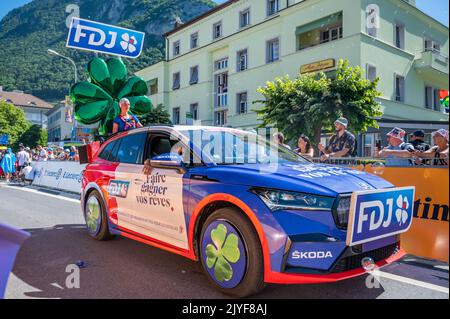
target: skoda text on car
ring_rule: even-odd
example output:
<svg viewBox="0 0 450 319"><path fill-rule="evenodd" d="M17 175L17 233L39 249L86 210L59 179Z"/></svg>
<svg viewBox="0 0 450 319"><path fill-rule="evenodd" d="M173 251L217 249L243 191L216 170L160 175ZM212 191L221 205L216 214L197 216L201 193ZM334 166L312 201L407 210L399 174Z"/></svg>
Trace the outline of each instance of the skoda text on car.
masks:
<svg viewBox="0 0 450 319"><path fill-rule="evenodd" d="M401 258L405 253L400 247L399 234L408 230L412 223L414 188L397 188L377 176L343 167L313 164L283 147L279 148L253 133L229 128L185 126L154 126L118 134L105 141L94 155L90 155L83 176L81 202L89 234L97 240L105 240L120 235L169 251L200 262L210 282L222 292L235 297L248 296L261 290L265 283L292 284L333 282L364 274L368 268L385 265Z"/></svg>

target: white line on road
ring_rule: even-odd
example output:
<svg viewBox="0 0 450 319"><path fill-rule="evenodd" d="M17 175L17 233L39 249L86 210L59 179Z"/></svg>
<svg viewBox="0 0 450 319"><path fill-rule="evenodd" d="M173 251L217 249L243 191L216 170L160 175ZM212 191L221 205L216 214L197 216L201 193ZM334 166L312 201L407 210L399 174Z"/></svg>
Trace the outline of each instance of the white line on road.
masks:
<svg viewBox="0 0 450 319"><path fill-rule="evenodd" d="M50 194L34 189L26 188L20 188L12 186L1 184L0 185L0 189L1 187L5 188L12 189L20 191L24 191L32 193L39 195L50 197L75 203L80 203L80 200L75 199L66 197L65 196Z"/></svg>
<svg viewBox="0 0 450 319"><path fill-rule="evenodd" d="M400 282L413 285L420 287L429 289L443 293L449 294L449 288L444 287L424 282L405 277L396 275L382 271L378 271L376 276L378 276Z"/></svg>

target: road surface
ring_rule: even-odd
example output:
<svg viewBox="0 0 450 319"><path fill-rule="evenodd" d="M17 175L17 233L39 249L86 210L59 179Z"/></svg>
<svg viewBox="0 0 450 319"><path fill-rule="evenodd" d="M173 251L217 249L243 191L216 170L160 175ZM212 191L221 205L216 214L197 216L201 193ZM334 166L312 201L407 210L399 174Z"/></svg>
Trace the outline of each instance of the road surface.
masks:
<svg viewBox="0 0 450 319"><path fill-rule="evenodd" d="M177 255L124 238L119 238L106 242L98 242L90 238L86 232L77 196L63 195L47 190L9 185L0 182L0 222L31 232L31 237L25 242L18 256L7 286L5 298L184 298L200 299L227 298L209 286L199 264ZM386 299L397 298L406 299L413 298L448 299L449 275L448 264L423 260L412 256L408 256L400 261L382 269L379 286L371 289L366 287L366 276L331 284L313 285L269 285L255 298L281 298L285 299L330 298ZM80 261L86 266L80 269L80 287L68 289L66 283L70 272L66 272L68 265L72 265Z"/></svg>

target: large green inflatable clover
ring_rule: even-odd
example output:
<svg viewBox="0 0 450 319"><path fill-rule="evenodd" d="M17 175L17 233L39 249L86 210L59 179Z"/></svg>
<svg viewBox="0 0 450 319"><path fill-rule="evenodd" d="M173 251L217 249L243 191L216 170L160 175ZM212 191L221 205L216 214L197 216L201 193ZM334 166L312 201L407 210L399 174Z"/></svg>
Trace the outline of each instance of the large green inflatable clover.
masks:
<svg viewBox="0 0 450 319"><path fill-rule="evenodd" d="M99 130L99 134L104 136L111 133L114 119L120 114L119 100L126 97L130 102L130 110L133 114L140 115L146 114L151 110L152 106L150 99L146 96L148 89L146 82L141 78L136 76L132 77L127 80L127 70L122 60L117 58L111 58L105 61L99 58L93 58L88 65L89 81L80 82L72 86L70 94L75 107L75 119L82 124L89 125L100 122Z"/></svg>

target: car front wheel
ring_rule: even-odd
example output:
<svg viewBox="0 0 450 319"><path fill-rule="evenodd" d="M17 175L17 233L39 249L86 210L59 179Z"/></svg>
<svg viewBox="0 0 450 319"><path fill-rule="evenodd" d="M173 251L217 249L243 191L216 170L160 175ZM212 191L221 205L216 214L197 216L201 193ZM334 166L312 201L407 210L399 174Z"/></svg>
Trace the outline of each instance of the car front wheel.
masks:
<svg viewBox="0 0 450 319"><path fill-rule="evenodd" d="M103 241L110 240L113 236L109 233L107 218L106 209L102 199L99 193L95 190L88 195L84 207L84 215L87 227L88 232L91 237L99 241Z"/></svg>
<svg viewBox="0 0 450 319"><path fill-rule="evenodd" d="M222 293L238 298L246 297L257 293L264 288L264 275L263 256L259 238L253 226L239 209L232 208L223 208L216 211L209 216L202 228L200 240L200 257L203 268L211 284Z"/></svg>

